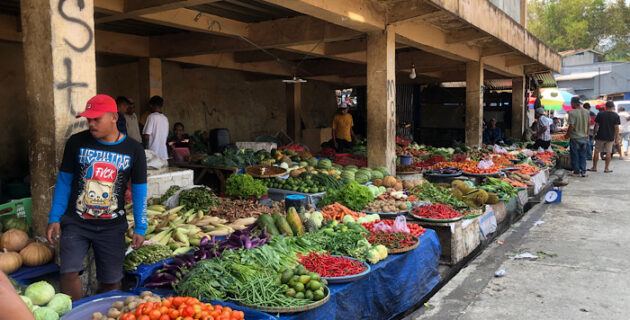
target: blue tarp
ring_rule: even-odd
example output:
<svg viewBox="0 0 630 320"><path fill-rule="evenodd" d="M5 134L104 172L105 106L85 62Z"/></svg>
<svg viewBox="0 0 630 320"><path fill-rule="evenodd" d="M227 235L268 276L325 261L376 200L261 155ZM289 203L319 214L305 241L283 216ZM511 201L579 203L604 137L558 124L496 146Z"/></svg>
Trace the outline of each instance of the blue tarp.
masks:
<svg viewBox="0 0 630 320"><path fill-rule="evenodd" d="M28 283L28 280L40 277L45 275L59 272L59 265L52 263L44 265L35 267L22 267L15 272L9 275L14 279L19 282Z"/></svg>
<svg viewBox="0 0 630 320"><path fill-rule="evenodd" d="M330 284L331 298L326 304L310 311L276 317L269 314L247 309L251 315L246 315L247 320L298 319L355 319L388 319L407 310L417 303L437 285L440 279L438 269L441 250L439 241L436 234L433 230L428 229L420 238L420 243L417 248L407 253L390 255L387 259L372 266L371 272L365 277L357 281L345 284ZM173 295L170 290L153 290L156 294L165 295ZM244 309L228 302L219 302L214 302L234 308ZM137 293L145 289L137 288Z"/></svg>

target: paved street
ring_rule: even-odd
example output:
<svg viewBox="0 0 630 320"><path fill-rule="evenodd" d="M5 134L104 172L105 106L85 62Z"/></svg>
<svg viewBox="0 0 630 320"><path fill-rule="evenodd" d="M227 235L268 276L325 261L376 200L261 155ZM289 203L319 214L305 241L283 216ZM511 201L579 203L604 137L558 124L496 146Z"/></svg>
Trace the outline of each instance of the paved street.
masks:
<svg viewBox="0 0 630 320"><path fill-rule="evenodd" d="M539 205L531 210L516 224L458 274L429 301L426 305L406 319L484 319L555 319L630 319L630 277L628 273L630 267L630 160L615 160L611 164L612 174L603 173L603 162L597 173L589 172L589 178L569 178L570 185L563 188L562 203L553 205ZM514 260L512 256L528 252L540 257L536 260ZM494 278L494 272L505 269L505 277ZM545 223L534 226L538 220Z"/></svg>

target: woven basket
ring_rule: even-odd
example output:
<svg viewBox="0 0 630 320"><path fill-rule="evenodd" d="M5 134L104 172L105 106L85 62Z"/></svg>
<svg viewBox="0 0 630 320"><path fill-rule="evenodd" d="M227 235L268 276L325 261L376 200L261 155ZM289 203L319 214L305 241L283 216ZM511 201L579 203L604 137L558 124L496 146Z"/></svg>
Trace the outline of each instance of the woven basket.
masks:
<svg viewBox="0 0 630 320"><path fill-rule="evenodd" d="M279 167L271 166L263 166L257 165L259 166L254 166L246 168L245 172L253 177L258 178L270 178L279 177L287 174L287 170L283 168ZM266 170L265 174L260 174L263 168L267 169Z"/></svg>
<svg viewBox="0 0 630 320"><path fill-rule="evenodd" d="M412 250L418 247L419 245L419 240L418 238L416 242L414 245L403 248L395 249L388 249L388 254L395 254L407 252Z"/></svg>
<svg viewBox="0 0 630 320"><path fill-rule="evenodd" d="M328 287L325 287L324 291L325 295L323 299L310 304L301 306L283 307L277 307L259 306L247 305L243 304L244 307L264 312L271 313L293 313L307 311L318 307L324 304L329 301L330 297L330 291Z"/></svg>
<svg viewBox="0 0 630 320"><path fill-rule="evenodd" d="M559 166L564 169L567 170L573 170L569 154L560 154L558 158Z"/></svg>

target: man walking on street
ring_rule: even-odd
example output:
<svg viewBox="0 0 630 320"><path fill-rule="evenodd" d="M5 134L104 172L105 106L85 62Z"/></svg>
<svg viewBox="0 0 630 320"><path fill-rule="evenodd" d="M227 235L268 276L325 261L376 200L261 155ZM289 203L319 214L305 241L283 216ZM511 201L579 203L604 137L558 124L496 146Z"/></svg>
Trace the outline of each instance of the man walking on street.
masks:
<svg viewBox="0 0 630 320"><path fill-rule="evenodd" d="M606 157L605 162L605 173L611 173L612 171L609 167L612 155L613 145L619 143L619 133L620 117L615 111L615 105L613 101L606 101L606 110L599 112L595 120L594 134L595 138L595 151L593 157L593 167L589 171L596 172L600 152L604 152Z"/></svg>
<svg viewBox="0 0 630 320"><path fill-rule="evenodd" d="M570 152L571 162L573 169L571 176L578 177L586 177L586 157L588 149L588 137L590 117L589 111L581 107L581 103L578 97L572 97L571 104L573 110L568 113L568 120L569 126L565 138L570 139Z"/></svg>
<svg viewBox="0 0 630 320"><path fill-rule="evenodd" d="M588 132L589 139L588 146L588 150L586 158L588 160L592 160L593 149L594 143L593 133L594 125L594 120L596 116L590 109L591 107L589 103L587 102L588 103L584 103L583 108L588 111L589 111L590 120L589 121L589 134Z"/></svg>
<svg viewBox="0 0 630 320"><path fill-rule="evenodd" d="M147 178L145 153L140 143L128 138L118 130L116 125L118 118L117 107L114 99L106 95L97 95L88 101L84 112L76 116L87 118L89 129L71 136L66 143L55 189L47 233L48 241L54 245L59 241L61 284L62 291L71 296L74 301L82 298L82 286L79 274L83 269L83 262L89 248L93 248L95 259L97 278L100 284L99 291L104 292L119 289L123 273L123 265L126 250L125 235L128 228L124 200L128 182L130 179L133 198L134 232L132 244L135 249L143 245L146 227L146 212Z"/></svg>
<svg viewBox="0 0 630 320"><path fill-rule="evenodd" d="M167 142L169 131L169 124L168 119L162 112L162 110L164 99L158 96L153 96L149 101L150 109L154 111L147 117L146 123L143 129L143 141L146 148L151 150L158 156L163 159L168 159Z"/></svg>

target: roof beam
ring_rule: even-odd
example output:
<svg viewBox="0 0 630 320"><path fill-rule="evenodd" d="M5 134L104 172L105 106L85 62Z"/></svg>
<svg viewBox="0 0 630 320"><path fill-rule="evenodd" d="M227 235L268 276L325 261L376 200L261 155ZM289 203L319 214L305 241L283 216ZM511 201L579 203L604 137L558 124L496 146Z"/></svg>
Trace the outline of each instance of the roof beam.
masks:
<svg viewBox="0 0 630 320"><path fill-rule="evenodd" d="M385 30L386 20L385 10L374 1L370 0L346 0L342 1L336 0L263 0L266 2L281 6L319 19L362 32L368 32Z"/></svg>
<svg viewBox="0 0 630 320"><path fill-rule="evenodd" d="M249 41L262 48L276 48L296 45L321 43L355 38L362 36L359 32L335 25L307 16L299 16L297 17L273 20L248 25L249 32L245 35ZM173 57L225 52L245 51L259 49L250 43L239 38L219 38L197 33L190 34L171 34L152 38L152 52L155 56L164 57Z"/></svg>
<svg viewBox="0 0 630 320"><path fill-rule="evenodd" d="M529 57L518 55L520 56L506 56L505 59L505 65L508 67L522 65L535 64L539 63Z"/></svg>
<svg viewBox="0 0 630 320"><path fill-rule="evenodd" d="M149 57L149 38L140 36L111 32L100 30L95 30L95 48L96 52L124 55L139 57ZM21 22L18 17L6 15L0 15L0 40L15 42L22 42L22 32L19 31Z"/></svg>
<svg viewBox="0 0 630 320"><path fill-rule="evenodd" d="M491 36L483 32L479 31L475 29L467 29L469 30L457 31L453 31L448 33L447 43L452 43L469 42L477 40L490 38Z"/></svg>
<svg viewBox="0 0 630 320"><path fill-rule="evenodd" d="M488 57L507 54L514 53L514 49L511 48L503 45L499 45L499 46L490 47L486 47L482 48L481 55L483 57Z"/></svg>
<svg viewBox="0 0 630 320"><path fill-rule="evenodd" d="M95 19L95 24L104 23L126 19L134 18L138 16L171 10L194 6L220 1L221 0L124 0L124 11L110 16L97 19Z"/></svg>
<svg viewBox="0 0 630 320"><path fill-rule="evenodd" d="M285 76L292 76L293 73L288 66L273 62L240 63L235 61L233 53L225 53L223 54L209 54L186 57L168 58L164 60L217 68L237 70L250 72L261 73Z"/></svg>
<svg viewBox="0 0 630 320"><path fill-rule="evenodd" d="M274 61L278 59L283 60L287 60L291 61L300 60L307 58L304 54L297 53L284 51L275 49L270 49L266 52L260 50L237 52L234 53L234 61L241 63L246 63L266 61Z"/></svg>
<svg viewBox="0 0 630 320"><path fill-rule="evenodd" d="M387 22L390 24L395 24L405 22L411 20L422 19L437 13L444 13L440 9L429 3L423 0L407 0L392 3L387 8Z"/></svg>

